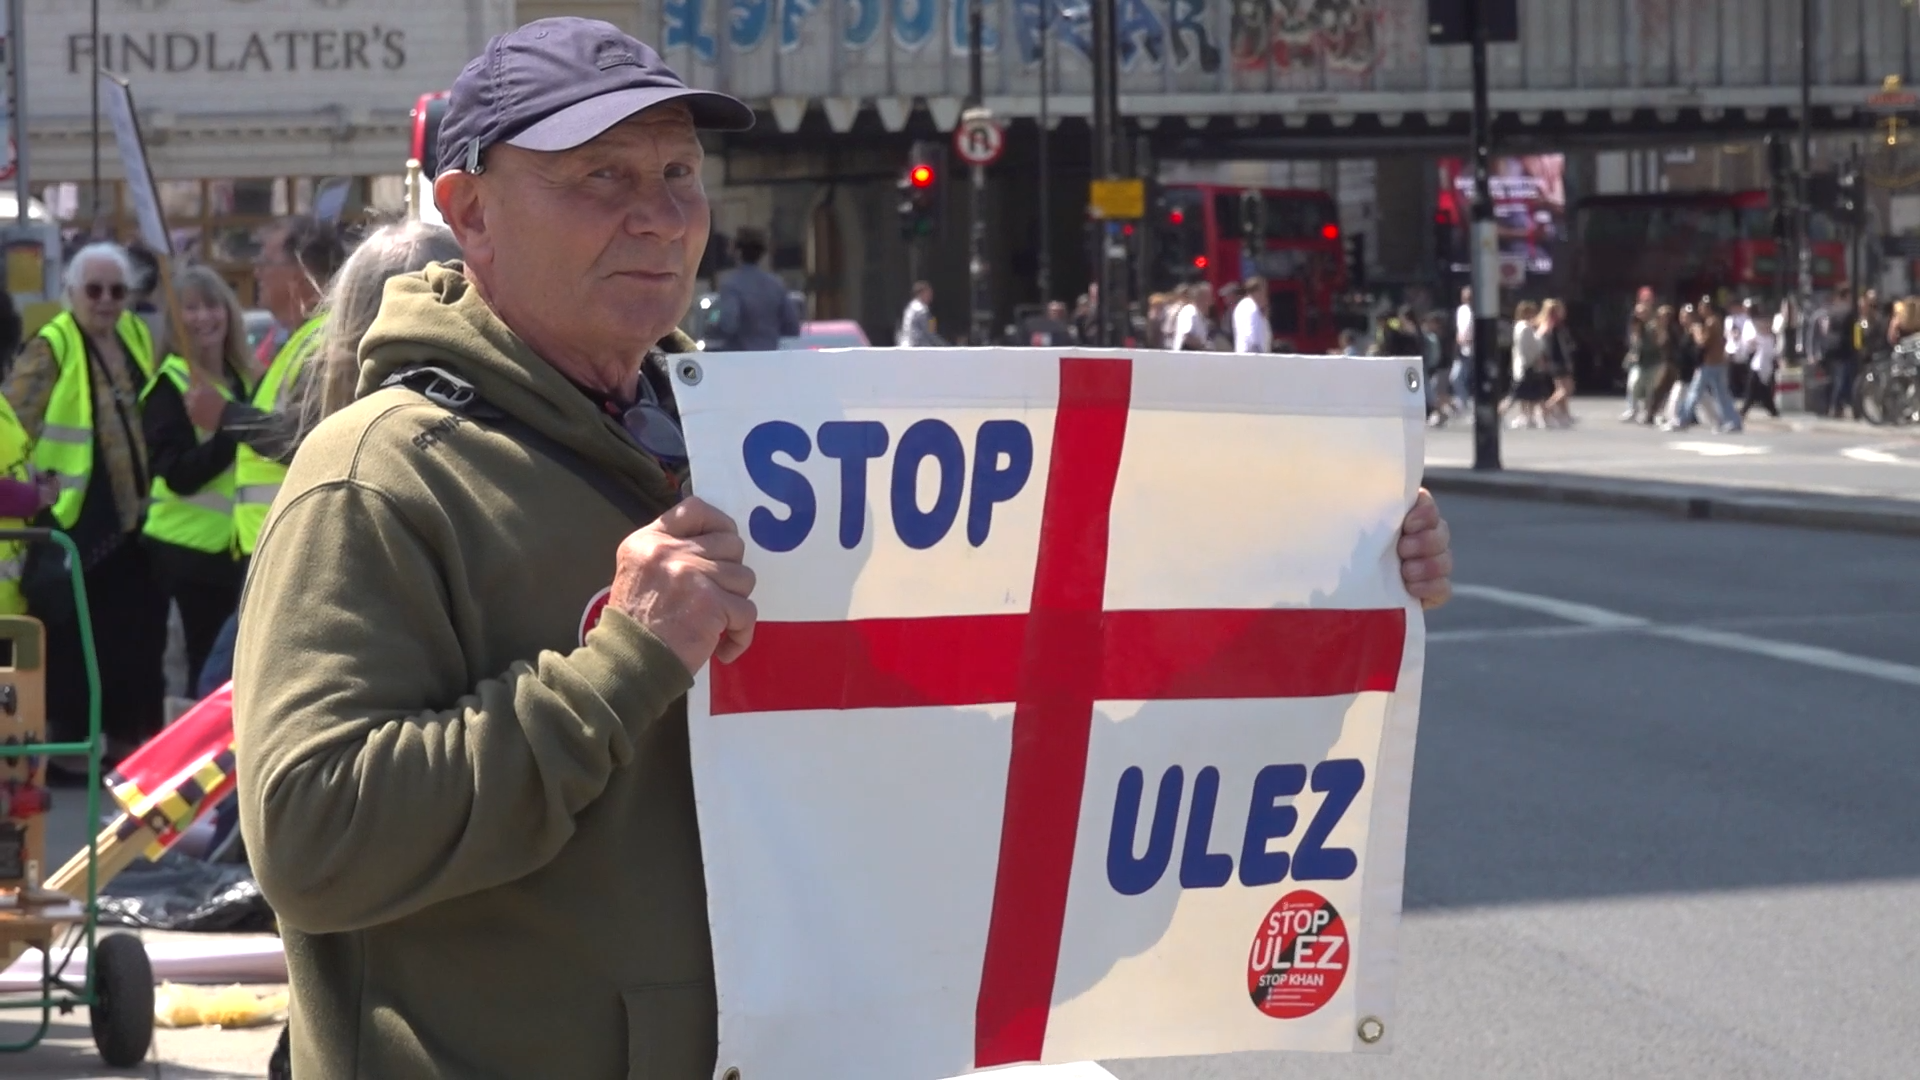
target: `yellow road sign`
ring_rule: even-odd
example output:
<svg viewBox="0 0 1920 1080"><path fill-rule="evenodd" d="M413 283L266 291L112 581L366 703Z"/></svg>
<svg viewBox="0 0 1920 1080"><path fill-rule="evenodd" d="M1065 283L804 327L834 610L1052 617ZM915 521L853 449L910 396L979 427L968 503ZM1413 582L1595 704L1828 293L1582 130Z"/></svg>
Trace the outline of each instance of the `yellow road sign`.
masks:
<svg viewBox="0 0 1920 1080"><path fill-rule="evenodd" d="M1091 180L1089 200L1091 217L1106 220L1130 220L1143 218L1145 214L1145 183L1140 179Z"/></svg>

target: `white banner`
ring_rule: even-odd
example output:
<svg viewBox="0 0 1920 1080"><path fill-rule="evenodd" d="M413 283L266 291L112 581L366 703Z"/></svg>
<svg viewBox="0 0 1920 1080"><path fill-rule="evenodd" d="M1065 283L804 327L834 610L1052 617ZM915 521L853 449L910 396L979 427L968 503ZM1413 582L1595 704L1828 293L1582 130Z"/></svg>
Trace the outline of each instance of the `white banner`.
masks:
<svg viewBox="0 0 1920 1080"><path fill-rule="evenodd" d="M1390 1046L1406 817L1424 650L1423 621L1401 586L1395 542L1422 468L1424 400L1416 370L1401 360L954 348L681 357L675 375L700 495L738 519L759 581L757 640L736 663L708 667L691 695L691 739L721 1007L718 1072L792 1080L934 1080L996 1065L1258 1050L1354 1051Z"/></svg>

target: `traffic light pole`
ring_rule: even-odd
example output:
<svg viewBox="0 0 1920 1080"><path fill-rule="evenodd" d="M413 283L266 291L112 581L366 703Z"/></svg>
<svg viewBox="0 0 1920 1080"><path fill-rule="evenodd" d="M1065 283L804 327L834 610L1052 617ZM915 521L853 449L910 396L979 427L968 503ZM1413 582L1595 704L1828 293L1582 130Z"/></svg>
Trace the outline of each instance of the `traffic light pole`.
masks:
<svg viewBox="0 0 1920 1080"><path fill-rule="evenodd" d="M1473 91L1472 133L1474 172L1474 198L1471 214L1471 261L1474 316L1473 350L1474 414L1474 470L1501 470L1498 386L1499 250L1490 181L1492 135L1487 72L1487 27L1478 3L1469 4L1468 18L1471 22Z"/></svg>
<svg viewBox="0 0 1920 1080"><path fill-rule="evenodd" d="M991 344L993 318L986 257L987 225L986 221L985 168L974 164L970 169L969 260L971 318L970 323L970 345L981 346ZM968 0L969 50L969 80L968 113L984 112L983 91L983 0Z"/></svg>
<svg viewBox="0 0 1920 1080"><path fill-rule="evenodd" d="M1796 305L1800 323L1801 355L1804 361L1810 359L1813 303L1813 256L1811 246L1811 183L1812 79L1814 17L1812 0L1801 0L1799 169L1798 174L1798 204L1796 219L1796 239L1798 274Z"/></svg>
<svg viewBox="0 0 1920 1080"><path fill-rule="evenodd" d="M1095 174L1102 179L1118 178L1117 129L1118 125L1115 17L1115 0L1090 0L1091 11L1093 115L1093 161ZM1120 275L1115 273L1115 250L1118 246L1118 223L1102 220L1095 221L1095 264L1098 269L1098 305L1095 311L1099 347L1122 345L1125 336L1123 327L1124 307L1115 301Z"/></svg>
<svg viewBox="0 0 1920 1080"><path fill-rule="evenodd" d="M1050 0L1043 7L1043 13L1038 25L1039 43L1039 73L1037 138L1039 187L1038 220L1040 233L1038 254L1037 281L1042 307L1052 301L1052 237L1051 232L1049 98L1049 58L1052 23L1057 14Z"/></svg>

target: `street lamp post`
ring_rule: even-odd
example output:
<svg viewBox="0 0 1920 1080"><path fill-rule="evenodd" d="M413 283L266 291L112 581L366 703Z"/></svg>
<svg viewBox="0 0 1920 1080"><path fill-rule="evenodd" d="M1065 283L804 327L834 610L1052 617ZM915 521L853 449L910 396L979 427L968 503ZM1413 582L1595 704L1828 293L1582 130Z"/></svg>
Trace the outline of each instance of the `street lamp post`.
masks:
<svg viewBox="0 0 1920 1080"><path fill-rule="evenodd" d="M970 343L977 346L990 344L992 339L992 315L985 250L987 230L986 226L985 167L975 163L971 168L969 250L970 298ZM973 116L984 112L983 85L983 0L968 0L969 50L969 91L966 114Z"/></svg>
<svg viewBox="0 0 1920 1080"><path fill-rule="evenodd" d="M1811 343L1813 276L1813 255L1811 245L1811 150L1814 13L1812 0L1801 0L1799 165L1797 191L1796 238L1798 274L1796 305L1800 326L1800 351L1803 361L1808 357Z"/></svg>
<svg viewBox="0 0 1920 1080"><path fill-rule="evenodd" d="M1474 169L1474 199L1471 211L1471 262L1474 321L1472 366L1474 386L1474 470L1497 470L1501 468L1496 355L1498 348L1499 287L1499 251L1490 182L1492 128L1490 113L1487 66L1488 25L1480 3L1469 3L1467 17L1470 21L1473 86L1472 136Z"/></svg>
<svg viewBox="0 0 1920 1080"><path fill-rule="evenodd" d="M1039 24L1039 77L1037 147L1039 158L1039 186L1038 217L1040 233L1037 272L1037 282L1041 302L1044 306L1052 300L1051 283L1052 247L1050 201L1049 116L1050 72L1049 56L1051 37L1050 30L1055 13L1054 0L1041 0L1044 9Z"/></svg>
<svg viewBox="0 0 1920 1080"><path fill-rule="evenodd" d="M1089 0L1091 9L1093 116L1093 164L1096 175L1105 180L1118 178L1117 130L1118 126L1115 17L1114 0ZM1097 345L1112 346L1122 343L1125 334L1118 319L1124 317L1124 307L1116 303L1115 249L1118 245L1118 223L1102 219L1095 222L1095 264L1098 268Z"/></svg>

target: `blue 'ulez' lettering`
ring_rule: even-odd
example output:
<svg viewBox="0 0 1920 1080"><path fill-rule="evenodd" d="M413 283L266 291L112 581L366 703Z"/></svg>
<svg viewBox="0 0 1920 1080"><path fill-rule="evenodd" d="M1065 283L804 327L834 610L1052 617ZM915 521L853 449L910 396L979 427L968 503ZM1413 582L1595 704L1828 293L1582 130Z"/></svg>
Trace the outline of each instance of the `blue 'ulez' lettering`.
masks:
<svg viewBox="0 0 1920 1080"><path fill-rule="evenodd" d="M1285 879L1289 869L1290 858L1287 852L1268 852L1267 847L1271 840L1290 836L1297 823L1298 814L1293 806L1279 804L1278 800L1299 795L1307 783L1307 770L1302 764L1277 764L1264 767L1255 777L1239 868L1239 878L1242 885L1256 887L1275 884Z"/></svg>
<svg viewBox="0 0 1920 1080"><path fill-rule="evenodd" d="M1297 810L1288 802L1310 785L1305 764L1270 764L1256 773L1238 863L1239 882L1246 887L1267 887L1289 878L1298 881L1346 880L1357 872L1358 857L1351 849L1326 847L1326 842L1365 786L1365 766L1355 758L1320 762L1311 770L1310 789L1325 796L1292 853L1268 851L1269 842L1291 836L1300 818ZM1154 888L1168 871L1183 796L1184 774L1178 765L1169 767L1161 778L1145 855L1133 854L1145 782L1143 769L1134 765L1122 771L1115 796L1106 862L1109 883L1120 895L1140 895ZM1207 765L1197 771L1190 795L1178 877L1182 889L1217 888L1225 885L1236 876L1233 855L1209 850L1218 805L1220 770Z"/></svg>
<svg viewBox="0 0 1920 1080"><path fill-rule="evenodd" d="M753 427L743 441L742 453L747 474L762 493L787 507L787 515L781 519L765 506L755 507L748 516L749 534L756 544L771 552L790 552L801 544L814 526L817 509L815 492L803 473L774 461L774 454L784 454L796 463L807 461L812 445L804 430L787 421L768 421Z"/></svg>
<svg viewBox="0 0 1920 1080"><path fill-rule="evenodd" d="M1297 881L1342 880L1351 877L1357 868L1357 857L1351 849L1323 847L1324 843L1362 789L1366 773L1363 764L1357 759L1341 759L1321 762L1312 770L1311 789L1326 795L1293 855L1292 877Z"/></svg>
<svg viewBox="0 0 1920 1080"><path fill-rule="evenodd" d="M851 550L859 545L863 537L867 503L868 462L886 454L890 435L880 421L833 421L821 424L817 432L817 445L822 455L840 461L841 498L838 536L841 547Z"/></svg>
<svg viewBox="0 0 1920 1080"><path fill-rule="evenodd" d="M965 454L960 438L950 425L938 419L926 419L913 424L901 436L894 454L891 485L891 507L896 533L904 544L916 550L931 548L947 534L957 517L965 481ZM932 507L924 512L919 508L918 493L919 465L928 456L938 463L938 488Z"/></svg>
<svg viewBox="0 0 1920 1080"><path fill-rule="evenodd" d="M1133 850L1144 788L1144 772L1138 767L1128 767L1121 775L1117 789L1107 857L1107 871L1110 884L1121 895L1139 895L1148 891L1161 879L1170 863L1183 785L1183 770L1176 765L1167 769L1159 783L1146 853L1136 859Z"/></svg>
<svg viewBox="0 0 1920 1080"><path fill-rule="evenodd" d="M976 434L967 523L967 538L972 547L981 547L989 536L994 505L1009 501L1020 493L1030 478L1034 454L1032 435L1025 423L1011 420L991 420L983 423Z"/></svg>
<svg viewBox="0 0 1920 1080"><path fill-rule="evenodd" d="M1234 866L1231 855L1208 851L1220 784L1218 768L1207 766L1197 772L1193 788L1179 875L1181 887L1191 889L1220 887L1232 878Z"/></svg>

